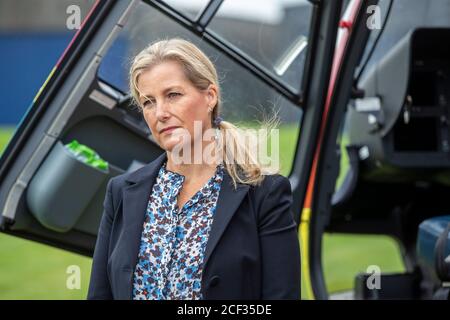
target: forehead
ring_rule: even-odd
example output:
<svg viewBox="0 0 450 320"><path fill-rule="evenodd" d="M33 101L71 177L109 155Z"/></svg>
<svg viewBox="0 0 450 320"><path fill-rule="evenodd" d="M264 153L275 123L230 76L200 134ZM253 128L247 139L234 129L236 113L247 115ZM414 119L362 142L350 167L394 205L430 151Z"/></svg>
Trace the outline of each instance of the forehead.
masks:
<svg viewBox="0 0 450 320"><path fill-rule="evenodd" d="M184 73L183 69L180 64L174 61L167 61L156 65L151 68L151 69L143 71L141 75L139 76L137 86L141 94L146 94L144 95L149 96L160 93L170 87L178 86L179 87L186 87L190 85L189 81L186 77Z"/></svg>

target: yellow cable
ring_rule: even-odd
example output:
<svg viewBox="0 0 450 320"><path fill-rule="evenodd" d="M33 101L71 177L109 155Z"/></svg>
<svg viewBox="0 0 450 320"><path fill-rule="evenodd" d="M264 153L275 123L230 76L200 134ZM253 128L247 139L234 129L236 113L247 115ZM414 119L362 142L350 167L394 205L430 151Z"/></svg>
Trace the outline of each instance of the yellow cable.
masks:
<svg viewBox="0 0 450 320"><path fill-rule="evenodd" d="M302 271L301 269L303 280L303 284L306 288L305 289L307 296L301 298L305 299L315 300L313 293L311 279L309 265L309 248L308 244L309 236L309 225L311 214L311 208L304 208L302 211L300 226L299 231L300 235L301 247L301 257Z"/></svg>

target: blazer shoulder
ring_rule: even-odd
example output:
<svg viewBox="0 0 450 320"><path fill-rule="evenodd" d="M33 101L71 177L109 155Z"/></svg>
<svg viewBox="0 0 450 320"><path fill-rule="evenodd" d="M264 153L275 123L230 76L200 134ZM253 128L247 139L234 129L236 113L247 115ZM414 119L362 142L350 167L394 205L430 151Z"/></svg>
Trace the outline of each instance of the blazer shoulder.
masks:
<svg viewBox="0 0 450 320"><path fill-rule="evenodd" d="M256 186L252 186L253 201L257 204L257 208L264 205L267 205L267 202L278 201L285 197L292 198L292 191L290 182L288 178L279 174L272 174L270 175L265 175L263 180L260 184Z"/></svg>
<svg viewBox="0 0 450 320"><path fill-rule="evenodd" d="M274 230L292 228L295 224L291 210L293 200L291 184L289 179L279 174L273 174L271 175L266 175L261 184L254 187L253 196L252 201L253 201L257 220L261 233L268 234Z"/></svg>
<svg viewBox="0 0 450 320"><path fill-rule="evenodd" d="M267 194L269 192L277 190L280 188L284 191L287 191L287 189L291 190L291 186L290 182L288 178L279 174L271 174L269 175L265 175L263 180L261 184L257 186L255 186L255 191L259 192L263 194Z"/></svg>
<svg viewBox="0 0 450 320"><path fill-rule="evenodd" d="M107 185L107 189L106 191L111 193L115 199L115 196L121 188L128 184L126 182L128 178L131 173L130 172L126 172L110 178Z"/></svg>
<svg viewBox="0 0 450 320"><path fill-rule="evenodd" d="M150 179L154 179L158 172L160 167L166 158L166 154L164 153L149 163L136 170L122 173L109 179L107 188L107 192L110 192L116 203L120 201L117 196L123 188L131 184L139 182L143 180Z"/></svg>
<svg viewBox="0 0 450 320"><path fill-rule="evenodd" d="M164 153L157 158L138 169L133 171L125 172L121 174L114 177L110 178L110 182L111 186L113 192L131 183L137 182L144 179L148 178L157 173L162 164L166 158L166 154Z"/></svg>

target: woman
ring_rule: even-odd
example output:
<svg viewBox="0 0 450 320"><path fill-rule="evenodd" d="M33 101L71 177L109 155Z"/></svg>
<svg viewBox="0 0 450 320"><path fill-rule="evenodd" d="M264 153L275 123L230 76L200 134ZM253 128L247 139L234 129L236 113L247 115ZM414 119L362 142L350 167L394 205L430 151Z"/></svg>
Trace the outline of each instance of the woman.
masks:
<svg viewBox="0 0 450 320"><path fill-rule="evenodd" d="M291 213L292 193L288 179L278 174L266 174L239 134L238 128L220 118L220 91L216 68L203 52L190 42L178 38L157 42L147 47L135 57L130 70L130 90L135 103L139 106L155 140L165 151L162 155L139 170L112 178L108 184L103 213L94 254L88 299L298 299L300 295L300 259L296 224ZM192 150L192 145L195 149L210 150L199 159ZM213 130L212 139L204 139L205 132Z"/></svg>

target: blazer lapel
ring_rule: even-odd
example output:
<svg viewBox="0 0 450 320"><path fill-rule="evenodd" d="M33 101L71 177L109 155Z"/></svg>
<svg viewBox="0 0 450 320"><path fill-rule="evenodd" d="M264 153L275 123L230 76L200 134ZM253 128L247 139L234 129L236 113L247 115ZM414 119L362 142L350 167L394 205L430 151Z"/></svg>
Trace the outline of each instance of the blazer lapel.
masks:
<svg viewBox="0 0 450 320"><path fill-rule="evenodd" d="M137 263L143 225L146 213L147 206L151 192L160 168L163 163L167 158L165 151L162 155L142 168L135 171L127 178L127 182L132 183L123 189L123 216L125 229L124 230L124 264L125 272L131 272L127 285L127 292L130 299L132 298L132 285L134 269Z"/></svg>
<svg viewBox="0 0 450 320"><path fill-rule="evenodd" d="M232 179L225 170L222 184L216 206L216 210L214 216L209 236L205 251L205 255L203 264L203 268L205 268L213 251L232 217L240 205L243 199L248 192L249 186L244 184L237 184L237 188L235 189L232 183Z"/></svg>

